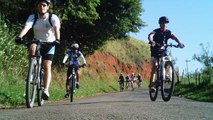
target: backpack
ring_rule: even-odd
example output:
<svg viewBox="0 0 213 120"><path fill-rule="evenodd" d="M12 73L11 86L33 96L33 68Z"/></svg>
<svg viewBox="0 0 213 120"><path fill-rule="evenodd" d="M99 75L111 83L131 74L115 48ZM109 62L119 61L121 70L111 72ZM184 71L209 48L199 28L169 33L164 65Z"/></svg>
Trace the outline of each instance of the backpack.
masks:
<svg viewBox="0 0 213 120"><path fill-rule="evenodd" d="M34 13L34 19L32 27L28 32L27 35L27 39L32 40L34 37L34 33L33 28L36 23L36 22L38 18L38 17L37 13ZM52 27L53 27L52 20L51 22L52 17L52 13L49 13L49 22Z"/></svg>

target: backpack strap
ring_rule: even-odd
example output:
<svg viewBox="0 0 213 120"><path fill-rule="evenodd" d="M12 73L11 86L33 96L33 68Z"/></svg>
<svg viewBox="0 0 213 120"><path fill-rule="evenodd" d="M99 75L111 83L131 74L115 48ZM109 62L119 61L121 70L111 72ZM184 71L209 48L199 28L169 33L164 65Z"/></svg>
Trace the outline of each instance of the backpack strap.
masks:
<svg viewBox="0 0 213 120"><path fill-rule="evenodd" d="M36 12L34 15L34 21L32 27L33 28L38 18L38 16Z"/></svg>
<svg viewBox="0 0 213 120"><path fill-rule="evenodd" d="M53 27L51 19L52 17L52 13L49 13L49 22L52 27Z"/></svg>
<svg viewBox="0 0 213 120"><path fill-rule="evenodd" d="M36 12L34 15L34 21L32 27L33 28L38 18L38 14ZM53 27L52 20L51 22L52 14L51 12L49 15L49 22L52 27Z"/></svg>

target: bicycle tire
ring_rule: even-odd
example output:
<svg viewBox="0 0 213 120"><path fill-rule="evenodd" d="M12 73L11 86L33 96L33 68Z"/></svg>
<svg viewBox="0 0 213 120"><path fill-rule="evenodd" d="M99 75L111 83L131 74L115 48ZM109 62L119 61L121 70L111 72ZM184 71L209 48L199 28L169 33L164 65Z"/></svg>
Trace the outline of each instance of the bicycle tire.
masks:
<svg viewBox="0 0 213 120"><path fill-rule="evenodd" d="M37 96L38 106L42 106L44 104L44 100L42 98L43 82L43 70L41 70L40 73L40 80L37 86Z"/></svg>
<svg viewBox="0 0 213 120"><path fill-rule="evenodd" d="M155 78L155 82L154 86L156 90L155 91L151 91L153 90L149 87L149 93L151 101L156 101L158 95L159 87L159 83L157 79L158 79L158 76L155 76L154 80Z"/></svg>
<svg viewBox="0 0 213 120"><path fill-rule="evenodd" d="M161 80L161 91L162 99L165 101L169 101L171 98L173 92L174 86L174 70L173 65L171 61L166 61L164 67L162 68L166 70L163 71L165 71L164 76L165 76L164 78L166 79Z"/></svg>
<svg viewBox="0 0 213 120"><path fill-rule="evenodd" d="M70 81L70 102L73 102L74 97L75 83L75 76L73 74Z"/></svg>
<svg viewBox="0 0 213 120"><path fill-rule="evenodd" d="M27 108L32 108L34 104L36 92L37 84L36 85L37 76L37 72L38 66L36 58L31 58L30 61L28 73L26 83L26 98L25 96L26 104Z"/></svg>

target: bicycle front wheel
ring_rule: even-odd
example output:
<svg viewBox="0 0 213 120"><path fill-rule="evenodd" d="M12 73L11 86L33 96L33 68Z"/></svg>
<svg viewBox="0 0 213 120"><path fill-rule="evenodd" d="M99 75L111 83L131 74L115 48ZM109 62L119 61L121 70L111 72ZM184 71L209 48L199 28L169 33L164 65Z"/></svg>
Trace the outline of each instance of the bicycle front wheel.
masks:
<svg viewBox="0 0 213 120"><path fill-rule="evenodd" d="M155 79L154 77L155 81L153 87L154 87L154 91L150 86L149 89L149 93L151 101L155 101L157 99L159 87L159 83L157 79L158 79L158 77L154 75Z"/></svg>
<svg viewBox="0 0 213 120"><path fill-rule="evenodd" d="M44 75L43 70L41 70L40 73L40 80L37 86L37 94L38 106L40 106L44 104L44 100L42 98L42 90L44 89L43 86L43 73Z"/></svg>
<svg viewBox="0 0 213 120"><path fill-rule="evenodd" d="M163 68L165 72L164 71L164 76L165 76L163 80L161 82L161 90L162 88L161 92L162 98L164 101L169 101L172 95L174 86L174 70L173 65L171 61L167 61L166 63L165 61L165 66Z"/></svg>
<svg viewBox="0 0 213 120"><path fill-rule="evenodd" d="M37 82L37 76L38 66L36 58L31 58L29 66L29 67L26 83L26 98L25 96L26 104L27 108L32 108L34 104L36 92L37 85L36 80Z"/></svg>
<svg viewBox="0 0 213 120"><path fill-rule="evenodd" d="M73 102L73 99L75 91L75 76L72 75L70 82L70 102Z"/></svg>

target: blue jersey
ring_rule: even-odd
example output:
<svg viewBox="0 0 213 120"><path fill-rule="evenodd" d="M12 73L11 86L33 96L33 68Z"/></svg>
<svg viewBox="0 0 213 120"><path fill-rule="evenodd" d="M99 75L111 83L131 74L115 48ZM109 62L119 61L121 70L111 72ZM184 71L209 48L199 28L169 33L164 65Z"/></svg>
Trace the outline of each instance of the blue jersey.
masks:
<svg viewBox="0 0 213 120"><path fill-rule="evenodd" d="M78 59L80 56L82 59L84 64L86 64L86 62L85 58L81 52L79 51L76 52L78 53L74 53L73 51L68 51L65 57L64 58L63 63L65 63L68 58L69 60L69 65L75 64L76 65L80 65L80 63Z"/></svg>

